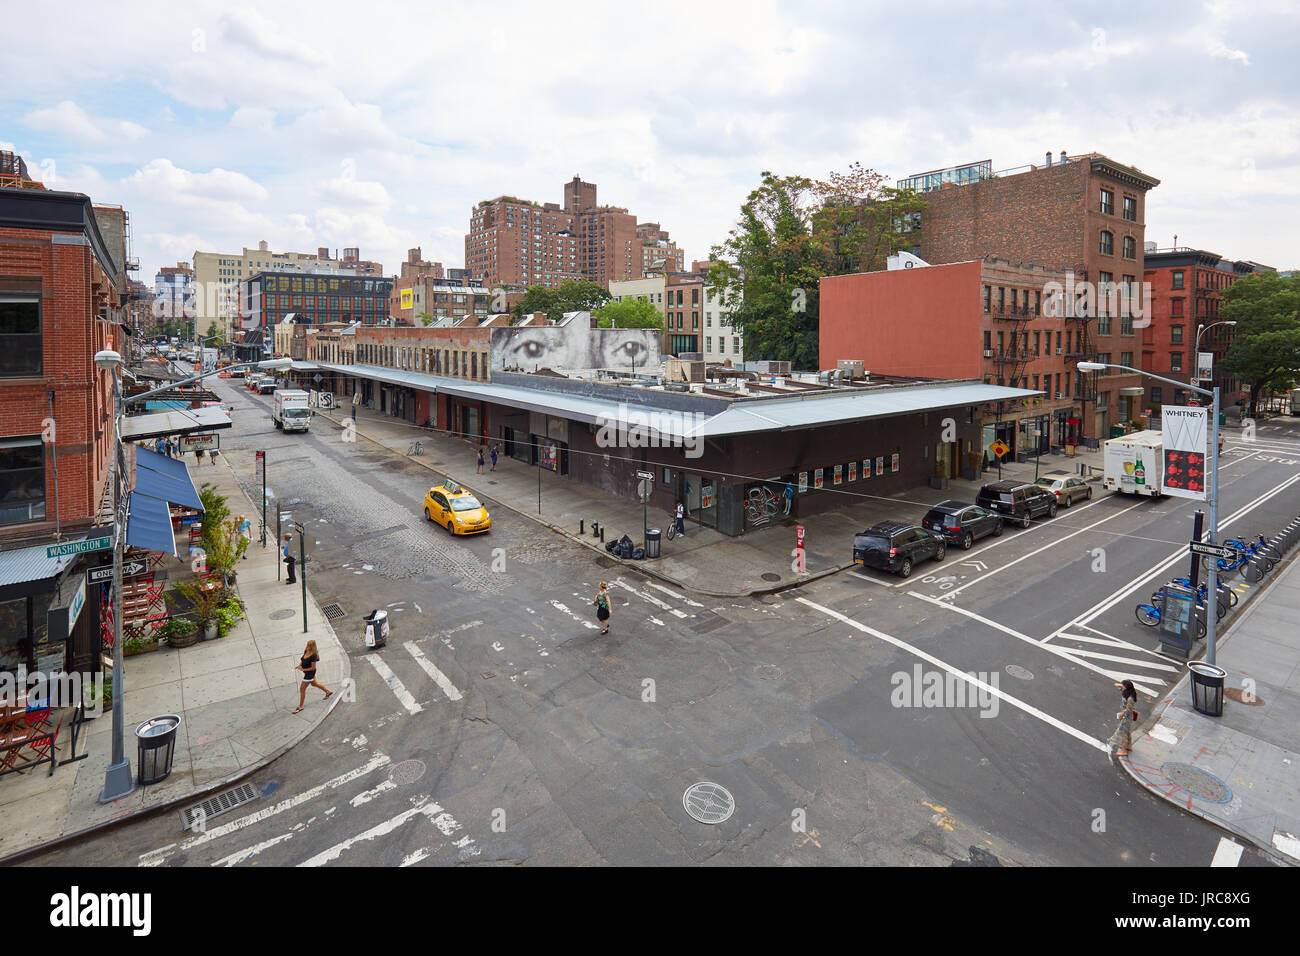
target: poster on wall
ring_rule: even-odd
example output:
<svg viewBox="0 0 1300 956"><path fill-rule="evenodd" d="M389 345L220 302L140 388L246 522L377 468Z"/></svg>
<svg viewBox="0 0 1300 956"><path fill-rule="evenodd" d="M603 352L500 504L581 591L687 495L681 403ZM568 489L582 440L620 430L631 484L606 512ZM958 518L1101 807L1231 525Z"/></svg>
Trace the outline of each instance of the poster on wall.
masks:
<svg viewBox="0 0 1300 956"><path fill-rule="evenodd" d="M541 467L545 469L553 472L557 471L557 446L550 443L543 443L540 448Z"/></svg>
<svg viewBox="0 0 1300 956"><path fill-rule="evenodd" d="M808 472L800 472L798 476L798 490L800 494L805 493L808 489Z"/></svg>
<svg viewBox="0 0 1300 956"><path fill-rule="evenodd" d="M872 474L872 463L871 459L864 459L862 462L862 477L865 479L869 479Z"/></svg>
<svg viewBox="0 0 1300 956"><path fill-rule="evenodd" d="M848 463L848 476L847 478L848 482L854 482L857 478L857 462L855 461Z"/></svg>
<svg viewBox="0 0 1300 956"><path fill-rule="evenodd" d="M833 486L839 486L842 482L842 466L837 464L833 469Z"/></svg>
<svg viewBox="0 0 1300 956"><path fill-rule="evenodd" d="M1163 491L1170 495L1198 500L1206 500L1206 454L1208 446L1208 408L1202 407L1165 405L1162 409L1162 425L1164 462Z"/></svg>
<svg viewBox="0 0 1300 956"><path fill-rule="evenodd" d="M899 471L900 459L899 453L893 453L891 460L891 465L890 470L895 473Z"/></svg>
<svg viewBox="0 0 1300 956"><path fill-rule="evenodd" d="M823 469L819 468L814 471L814 487L820 490L823 486Z"/></svg>
<svg viewBox="0 0 1300 956"><path fill-rule="evenodd" d="M875 475L880 476L884 474L885 460L883 456L875 458Z"/></svg>
<svg viewBox="0 0 1300 956"><path fill-rule="evenodd" d="M700 505L701 509L707 509L713 505L714 489L714 484L710 481L703 481L701 485L701 496Z"/></svg>

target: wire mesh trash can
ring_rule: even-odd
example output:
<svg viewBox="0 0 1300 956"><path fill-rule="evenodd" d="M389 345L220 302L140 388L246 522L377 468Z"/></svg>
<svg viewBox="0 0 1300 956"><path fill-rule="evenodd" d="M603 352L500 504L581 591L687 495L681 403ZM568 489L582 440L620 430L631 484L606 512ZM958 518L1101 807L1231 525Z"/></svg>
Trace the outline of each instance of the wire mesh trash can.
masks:
<svg viewBox="0 0 1300 956"><path fill-rule="evenodd" d="M181 720L178 715L162 715L148 720L138 725L135 730L138 742L138 782L142 785L154 784L168 777L173 767L176 734Z"/></svg>
<svg viewBox="0 0 1300 956"><path fill-rule="evenodd" d="M373 610L364 620L364 629L365 647L372 648L385 646L389 633L388 612L384 610Z"/></svg>
<svg viewBox="0 0 1300 956"><path fill-rule="evenodd" d="M646 533L645 558L659 558L661 553L661 529L647 529Z"/></svg>
<svg viewBox="0 0 1300 956"><path fill-rule="evenodd" d="M1216 666L1203 661L1194 661L1187 664L1191 675L1192 702L1194 710L1204 715L1218 717L1222 716L1223 710L1224 684L1227 672Z"/></svg>

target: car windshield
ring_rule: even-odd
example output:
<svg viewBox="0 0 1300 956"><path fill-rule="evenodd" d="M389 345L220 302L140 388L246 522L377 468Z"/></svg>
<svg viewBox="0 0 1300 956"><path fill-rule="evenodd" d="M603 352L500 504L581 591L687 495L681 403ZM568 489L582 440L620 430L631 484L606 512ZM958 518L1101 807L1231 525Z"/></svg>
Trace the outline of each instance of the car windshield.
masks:
<svg viewBox="0 0 1300 956"><path fill-rule="evenodd" d="M291 419L301 419L310 417L310 410L305 408L290 408L283 411L284 417Z"/></svg>
<svg viewBox="0 0 1300 956"><path fill-rule="evenodd" d="M452 510L458 512L475 510L482 508L481 503L473 495L468 495L452 499Z"/></svg>

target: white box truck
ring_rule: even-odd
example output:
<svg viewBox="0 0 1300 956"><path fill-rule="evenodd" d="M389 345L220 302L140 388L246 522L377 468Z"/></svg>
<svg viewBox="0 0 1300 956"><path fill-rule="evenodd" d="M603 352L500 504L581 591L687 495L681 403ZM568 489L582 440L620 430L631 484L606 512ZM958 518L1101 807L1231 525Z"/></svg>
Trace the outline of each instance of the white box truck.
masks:
<svg viewBox="0 0 1300 956"><path fill-rule="evenodd" d="M1162 494L1163 458L1162 433L1158 431L1142 431L1104 441L1103 449L1104 475L1103 485L1106 489L1133 494L1153 496Z"/></svg>
<svg viewBox="0 0 1300 956"><path fill-rule="evenodd" d="M286 432L297 431L308 431L311 414L308 393L302 390L294 390L278 389L273 394L273 404L272 415L275 425Z"/></svg>

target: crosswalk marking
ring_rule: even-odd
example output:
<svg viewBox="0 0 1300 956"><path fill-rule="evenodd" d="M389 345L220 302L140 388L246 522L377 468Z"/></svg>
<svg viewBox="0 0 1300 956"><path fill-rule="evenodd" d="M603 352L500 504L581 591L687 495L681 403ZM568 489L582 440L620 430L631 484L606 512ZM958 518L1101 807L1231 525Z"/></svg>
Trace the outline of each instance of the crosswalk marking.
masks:
<svg viewBox="0 0 1300 956"><path fill-rule="evenodd" d="M365 658L384 682L390 688L409 714L420 713L423 709L406 688L387 664L377 654L368 654Z"/></svg>
<svg viewBox="0 0 1300 956"><path fill-rule="evenodd" d="M1091 651L1071 648L1064 650L1072 656L1080 656L1092 659L1122 663L1174 673L1178 673L1181 669L1173 666Z"/></svg>
<svg viewBox="0 0 1300 956"><path fill-rule="evenodd" d="M463 696L447 677L429 660L415 643L409 641L404 644L405 648L418 664L451 701L459 701Z"/></svg>
<svg viewBox="0 0 1300 956"><path fill-rule="evenodd" d="M683 620L691 615L674 608L670 605L647 593L631 586L626 583L621 579L617 579L612 583L627 591L640 597L644 600L661 609L666 611Z"/></svg>
<svg viewBox="0 0 1300 956"><path fill-rule="evenodd" d="M581 617L572 611L565 605L554 599L548 602L551 606L578 622L588 629L596 629L597 625Z"/></svg>
<svg viewBox="0 0 1300 956"><path fill-rule="evenodd" d="M693 600L685 595L657 583L653 582L647 582L647 586L668 594L692 607L704 607L702 603Z"/></svg>
<svg viewBox="0 0 1300 956"><path fill-rule="evenodd" d="M1226 837L1221 837L1211 863L1211 867L1238 867L1244 848L1242 845Z"/></svg>
<svg viewBox="0 0 1300 956"><path fill-rule="evenodd" d="M445 815L445 810L436 803L423 803L367 829L356 835L340 842L298 864L301 867L318 867L335 861L346 851L359 843L370 841L390 833L408 821L419 816L423 816L436 823L436 816Z"/></svg>

